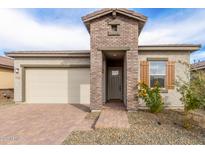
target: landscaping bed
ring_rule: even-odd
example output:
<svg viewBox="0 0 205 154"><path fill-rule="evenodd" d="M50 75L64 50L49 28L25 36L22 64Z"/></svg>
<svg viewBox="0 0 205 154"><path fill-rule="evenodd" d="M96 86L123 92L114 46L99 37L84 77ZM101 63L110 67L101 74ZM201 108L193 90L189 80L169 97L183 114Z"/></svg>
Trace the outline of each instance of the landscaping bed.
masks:
<svg viewBox="0 0 205 154"><path fill-rule="evenodd" d="M15 104L13 100L10 100L0 99L0 106L11 105Z"/></svg>
<svg viewBox="0 0 205 154"><path fill-rule="evenodd" d="M103 129L99 129L87 131L75 131L71 133L68 137L62 144L205 144L205 130L201 128L194 125L194 122L191 128L187 130L187 129L183 128L183 113L178 112L174 111L166 110L161 113L154 114L144 111L132 112L128 113L128 117L131 127L128 129L115 129L111 128Z"/></svg>

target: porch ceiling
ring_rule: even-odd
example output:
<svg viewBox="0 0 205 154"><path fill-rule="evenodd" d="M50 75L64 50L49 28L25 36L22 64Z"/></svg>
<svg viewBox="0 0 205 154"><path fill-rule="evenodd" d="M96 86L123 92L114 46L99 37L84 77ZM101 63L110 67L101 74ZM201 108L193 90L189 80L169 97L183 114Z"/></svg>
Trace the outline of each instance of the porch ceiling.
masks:
<svg viewBox="0 0 205 154"><path fill-rule="evenodd" d="M107 52L103 52L106 58L108 59L112 59L116 60L123 59L123 58L125 54L125 52L123 51L105 51Z"/></svg>

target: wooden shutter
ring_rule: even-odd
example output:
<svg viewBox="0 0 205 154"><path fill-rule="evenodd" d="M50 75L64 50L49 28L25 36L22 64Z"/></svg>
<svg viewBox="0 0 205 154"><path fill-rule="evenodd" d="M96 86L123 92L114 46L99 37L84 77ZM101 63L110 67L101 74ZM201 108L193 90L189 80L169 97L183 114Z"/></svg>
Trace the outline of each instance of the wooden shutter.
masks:
<svg viewBox="0 0 205 154"><path fill-rule="evenodd" d="M166 79L167 89L174 89L175 81L175 62L171 61L168 61L167 64L167 68Z"/></svg>
<svg viewBox="0 0 205 154"><path fill-rule="evenodd" d="M149 83L149 65L148 61L141 61L140 64L140 81L143 82L148 85Z"/></svg>

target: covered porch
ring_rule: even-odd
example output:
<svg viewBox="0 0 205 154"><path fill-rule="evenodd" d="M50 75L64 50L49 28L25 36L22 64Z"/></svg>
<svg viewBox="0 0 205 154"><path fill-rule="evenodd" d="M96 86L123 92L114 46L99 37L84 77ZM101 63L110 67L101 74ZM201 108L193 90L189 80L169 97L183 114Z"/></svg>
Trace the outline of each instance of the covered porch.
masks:
<svg viewBox="0 0 205 154"><path fill-rule="evenodd" d="M102 69L103 77L103 103L105 106L109 106L109 104L111 104L115 103L121 104L126 107L126 87L127 83L126 78L127 78L126 69L126 52L124 51L103 51L103 71Z"/></svg>

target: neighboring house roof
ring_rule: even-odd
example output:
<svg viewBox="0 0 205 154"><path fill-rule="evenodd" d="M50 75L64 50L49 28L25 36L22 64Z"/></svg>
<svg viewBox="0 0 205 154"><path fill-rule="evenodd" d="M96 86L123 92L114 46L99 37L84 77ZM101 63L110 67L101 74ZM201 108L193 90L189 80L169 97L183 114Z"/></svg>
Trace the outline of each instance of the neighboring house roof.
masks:
<svg viewBox="0 0 205 154"><path fill-rule="evenodd" d="M147 18L147 17L141 14L134 11L128 10L129 9L117 8L108 8L104 9L98 10L87 15L82 17L82 19L85 25L89 32L90 30L90 22L95 19L99 18L108 14L112 14L111 13L115 16L116 14L120 14L136 20L139 21L139 35L141 31L144 26L145 22L146 24Z"/></svg>
<svg viewBox="0 0 205 154"><path fill-rule="evenodd" d="M19 51L5 52L6 55L10 57L48 57L86 57L90 57L90 50L53 50L51 51ZM138 50L141 51L154 51L152 52L159 51L165 51L163 52L170 51L187 51L192 52L200 49L201 45L187 44L167 44L163 45L143 45L138 47ZM113 48L112 50L114 50ZM120 50L119 48L118 50Z"/></svg>
<svg viewBox="0 0 205 154"><path fill-rule="evenodd" d="M0 56L0 67L2 68L6 68L13 69L14 65L14 63L13 59L12 59L8 57Z"/></svg>
<svg viewBox="0 0 205 154"><path fill-rule="evenodd" d="M204 69L205 71L205 61L203 61L196 63L192 64L192 69L195 70L200 70Z"/></svg>

